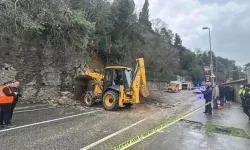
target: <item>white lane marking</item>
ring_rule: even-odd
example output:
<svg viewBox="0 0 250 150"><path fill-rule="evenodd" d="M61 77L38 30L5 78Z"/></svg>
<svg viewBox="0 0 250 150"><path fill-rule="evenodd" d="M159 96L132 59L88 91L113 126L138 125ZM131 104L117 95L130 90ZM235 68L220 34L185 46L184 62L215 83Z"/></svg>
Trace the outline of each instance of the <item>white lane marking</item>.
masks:
<svg viewBox="0 0 250 150"><path fill-rule="evenodd" d="M12 113L18 113L29 112L36 111L49 109L58 108L63 108L61 107L48 107L46 108L42 108L34 109L19 111L15 111ZM93 110L102 110L100 108L96 108L94 109L90 109ZM83 111L87 109L85 107L84 109L80 109L80 111ZM16 110L16 109L15 108L15 110Z"/></svg>
<svg viewBox="0 0 250 150"><path fill-rule="evenodd" d="M28 110L18 111L14 111L14 113L18 113L29 112L43 110L55 108L60 108L58 107L47 107L49 108L45 108L35 109Z"/></svg>
<svg viewBox="0 0 250 150"><path fill-rule="evenodd" d="M85 147L80 149L81 150L87 150L105 141L121 133L122 132L123 132L142 122L148 119L153 116L155 115L152 115L152 116L145 118L127 127L114 133L109 135L104 138L97 141Z"/></svg>
<svg viewBox="0 0 250 150"><path fill-rule="evenodd" d="M14 130L28 127L42 124L53 122L61 120L75 117L84 115L94 113L99 111L103 111L101 110L95 110L97 111L92 111L88 112L75 115L65 117L49 120L36 123L30 124L25 125L11 128L7 129L0 130L0 133L3 132Z"/></svg>
<svg viewBox="0 0 250 150"><path fill-rule="evenodd" d="M16 107L15 110L19 110L31 108L41 107L48 106L48 104L42 104L40 105L30 106Z"/></svg>
<svg viewBox="0 0 250 150"><path fill-rule="evenodd" d="M27 109L31 107L26 106L28 107L20 107L14 108L17 110Z"/></svg>

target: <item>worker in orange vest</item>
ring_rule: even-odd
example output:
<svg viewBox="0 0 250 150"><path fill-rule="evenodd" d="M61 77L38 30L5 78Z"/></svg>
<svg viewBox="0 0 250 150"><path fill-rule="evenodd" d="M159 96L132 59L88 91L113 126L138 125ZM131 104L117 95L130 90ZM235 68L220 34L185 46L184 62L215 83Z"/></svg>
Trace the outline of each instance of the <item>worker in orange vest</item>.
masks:
<svg viewBox="0 0 250 150"><path fill-rule="evenodd" d="M14 83L15 82L9 81L6 85L2 86L0 86L0 109L1 107L0 123L1 127L9 126L11 125L10 122L10 113L13 101L14 101L14 97L17 93L16 92L12 92L11 87Z"/></svg>
<svg viewBox="0 0 250 150"><path fill-rule="evenodd" d="M16 80L11 88L12 92L15 93L15 92L18 94L15 94L13 103L12 104L10 115L10 120L12 124L12 119L14 108L15 110L16 105L18 102L19 97L22 97L22 93L21 95L19 87L20 86L20 82L17 81Z"/></svg>

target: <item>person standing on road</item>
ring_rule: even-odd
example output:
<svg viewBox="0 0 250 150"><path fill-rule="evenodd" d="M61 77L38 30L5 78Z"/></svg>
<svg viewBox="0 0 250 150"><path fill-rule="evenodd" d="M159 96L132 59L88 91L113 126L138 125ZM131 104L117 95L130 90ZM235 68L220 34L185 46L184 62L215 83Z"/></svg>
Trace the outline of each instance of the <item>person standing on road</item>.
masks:
<svg viewBox="0 0 250 150"><path fill-rule="evenodd" d="M250 84L248 84L245 88L245 92L244 92L242 104L243 108L243 112L248 116L248 120L250 124Z"/></svg>
<svg viewBox="0 0 250 150"><path fill-rule="evenodd" d="M205 107L205 112L202 112L206 114L212 115L212 109L211 105L212 97L212 88L209 84L206 88L206 90L202 92L204 94L204 98L206 101L205 105L206 103L207 105ZM210 104L207 104L208 103Z"/></svg>
<svg viewBox="0 0 250 150"><path fill-rule="evenodd" d="M14 85L12 81L10 81L5 85L0 87L0 105L1 109L0 124L3 128L4 125L8 126L11 125L10 120L9 122L11 107L14 100L14 96L18 93L15 93L11 91L11 87Z"/></svg>
<svg viewBox="0 0 250 150"><path fill-rule="evenodd" d="M226 103L231 103L231 102L233 99L233 94L234 96L233 92L233 88L231 86L227 85L225 88L225 97Z"/></svg>
<svg viewBox="0 0 250 150"><path fill-rule="evenodd" d="M220 97L219 95L220 105L223 106L224 104L225 94L225 90L223 85L220 85L219 88L219 93Z"/></svg>
<svg viewBox="0 0 250 150"><path fill-rule="evenodd" d="M14 100L11 107L10 118L10 123L12 123L12 118L14 109L18 101L19 97L23 97L22 96L20 92L19 85L20 87L20 82L16 81L15 83L14 81L13 87L12 85L11 89L13 93L17 93L18 94L14 95Z"/></svg>
<svg viewBox="0 0 250 150"><path fill-rule="evenodd" d="M213 94L213 107L214 109L218 109L217 99L218 101L219 99L219 89L217 85L215 83L213 86L212 96Z"/></svg>

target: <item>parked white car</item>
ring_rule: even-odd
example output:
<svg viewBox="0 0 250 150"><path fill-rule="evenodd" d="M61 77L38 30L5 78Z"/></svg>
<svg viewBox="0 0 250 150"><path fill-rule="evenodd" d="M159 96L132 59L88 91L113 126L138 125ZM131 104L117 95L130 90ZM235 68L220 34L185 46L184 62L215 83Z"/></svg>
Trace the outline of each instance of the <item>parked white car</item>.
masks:
<svg viewBox="0 0 250 150"><path fill-rule="evenodd" d="M196 94L202 94L203 91L205 91L205 87L201 86L202 87L194 87L193 93Z"/></svg>

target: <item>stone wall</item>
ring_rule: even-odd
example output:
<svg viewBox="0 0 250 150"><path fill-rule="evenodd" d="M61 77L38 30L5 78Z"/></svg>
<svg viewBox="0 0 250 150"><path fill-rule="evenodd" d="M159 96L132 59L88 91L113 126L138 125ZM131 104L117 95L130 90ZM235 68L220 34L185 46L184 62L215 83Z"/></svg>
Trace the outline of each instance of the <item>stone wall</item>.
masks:
<svg viewBox="0 0 250 150"><path fill-rule="evenodd" d="M153 81L147 81L147 85L150 90L166 90L168 86L168 83L167 82Z"/></svg>
<svg viewBox="0 0 250 150"><path fill-rule="evenodd" d="M21 98L21 102L26 103L45 103L57 95L59 91L71 91L73 87L76 70L79 64L84 64L89 55L86 55L81 52L77 52L73 50L58 50L56 51L49 48L43 49L39 49L32 47L26 49L22 49L14 50L7 47L0 49L0 86L6 81L12 80L16 80L21 82L21 90L23 94L23 98Z"/></svg>
<svg viewBox="0 0 250 150"><path fill-rule="evenodd" d="M21 103L46 103L55 97L63 91L70 91L74 90L79 93L80 98L81 90L87 87L82 86L82 82L75 81L75 76L77 73L77 67L81 64L85 64L85 62L91 62L88 54L83 53L68 49L69 50L60 50L56 51L49 48L39 49L32 47L25 49L13 49L7 47L3 48L0 48L0 85L7 81L12 80L16 80L21 82L21 91L23 96L20 100ZM148 87L152 90L162 90L166 89L168 84L166 82L148 81ZM95 59L97 60L97 62L93 61L90 65L95 68L99 66L103 67L103 61ZM81 85L79 89L74 89L75 86L76 85Z"/></svg>

